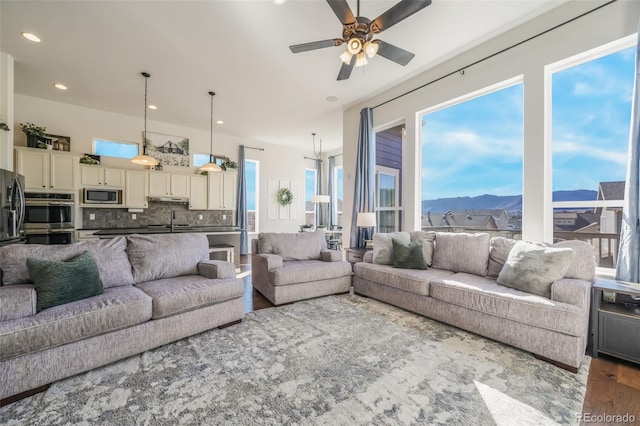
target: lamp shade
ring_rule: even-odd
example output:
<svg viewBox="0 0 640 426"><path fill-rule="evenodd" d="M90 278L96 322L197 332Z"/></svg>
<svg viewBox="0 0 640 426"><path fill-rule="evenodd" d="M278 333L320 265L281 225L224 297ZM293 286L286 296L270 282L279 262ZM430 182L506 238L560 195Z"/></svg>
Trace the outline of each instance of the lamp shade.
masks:
<svg viewBox="0 0 640 426"><path fill-rule="evenodd" d="M313 195L311 199L311 202L316 203L328 203L330 202L330 198L329 195Z"/></svg>
<svg viewBox="0 0 640 426"><path fill-rule="evenodd" d="M145 154L135 156L131 160L132 163L147 166L155 166L159 164L157 160L154 158L150 156L145 153Z"/></svg>
<svg viewBox="0 0 640 426"><path fill-rule="evenodd" d="M376 225L376 213L374 212L362 212L357 214L357 221L356 225L359 227L375 227Z"/></svg>
<svg viewBox="0 0 640 426"><path fill-rule="evenodd" d="M200 171L215 172L217 172L222 171L221 167L213 162L208 162L199 168Z"/></svg>

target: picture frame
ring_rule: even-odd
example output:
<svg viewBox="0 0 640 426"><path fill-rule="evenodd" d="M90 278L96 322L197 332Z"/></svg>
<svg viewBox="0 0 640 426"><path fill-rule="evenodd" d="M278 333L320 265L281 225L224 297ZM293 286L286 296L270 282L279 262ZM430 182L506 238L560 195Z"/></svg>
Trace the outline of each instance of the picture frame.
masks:
<svg viewBox="0 0 640 426"><path fill-rule="evenodd" d="M70 145L71 141L69 136L56 135L52 134L45 134L44 138L49 139L52 146L51 150L56 150L61 151L70 152Z"/></svg>
<svg viewBox="0 0 640 426"><path fill-rule="evenodd" d="M146 137L145 144L147 148L147 154L157 160L160 165L165 166L173 166L190 167L189 142L189 138L181 136L170 135L150 132L146 132Z"/></svg>

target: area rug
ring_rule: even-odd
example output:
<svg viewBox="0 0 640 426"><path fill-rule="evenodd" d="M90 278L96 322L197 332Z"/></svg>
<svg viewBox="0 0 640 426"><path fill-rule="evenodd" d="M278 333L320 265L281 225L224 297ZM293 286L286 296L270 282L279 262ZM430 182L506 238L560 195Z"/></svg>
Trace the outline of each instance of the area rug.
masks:
<svg viewBox="0 0 640 426"><path fill-rule="evenodd" d="M356 296L342 295L315 299L249 313L240 324L221 330L213 330L56 383L45 392L0 408L0 424L19 425L99 424L104 425L354 425L365 424L388 425L430 424L534 425L575 423L583 403L589 363L588 357L576 375L536 359L530 354L377 301Z"/></svg>

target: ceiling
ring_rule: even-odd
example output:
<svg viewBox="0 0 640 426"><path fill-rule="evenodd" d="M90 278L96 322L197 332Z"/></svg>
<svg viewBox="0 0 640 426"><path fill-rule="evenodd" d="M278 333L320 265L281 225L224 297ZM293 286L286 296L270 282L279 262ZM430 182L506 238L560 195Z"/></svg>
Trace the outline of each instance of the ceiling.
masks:
<svg viewBox="0 0 640 426"><path fill-rule="evenodd" d="M119 113L143 117L144 81L139 72L149 71L149 102L159 108L149 112L149 119L209 130L210 102L208 91L215 90L215 116L225 122L215 131L250 140L311 149L311 132L316 132L326 151L342 146L342 111L352 105L401 82L452 56L564 3L557 0L434 0L431 5L381 34L379 38L417 54L405 68L378 56L365 67L355 68L349 80L336 81L343 46L296 54L290 53L289 45L340 37L342 26L327 3L320 0L287 0L282 5L270 0L162 1L1 1L0 6L0 50L13 56L15 63L15 93ZM373 19L393 5L395 1L362 0L360 14ZM31 43L19 35L24 31L33 32L43 39L41 43ZM52 86L59 81L69 89L63 92ZM357 2L350 0L350 5L355 14ZM331 103L327 97L338 97Z"/></svg>

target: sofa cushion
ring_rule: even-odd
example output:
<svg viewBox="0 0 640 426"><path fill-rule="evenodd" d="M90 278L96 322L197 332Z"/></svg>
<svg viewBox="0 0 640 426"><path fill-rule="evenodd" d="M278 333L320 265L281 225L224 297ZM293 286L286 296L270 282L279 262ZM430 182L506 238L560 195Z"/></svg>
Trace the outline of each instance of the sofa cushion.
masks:
<svg viewBox="0 0 640 426"><path fill-rule="evenodd" d="M422 244L420 241L413 241L407 244L395 238L392 239L393 245L393 268L426 270L427 266L423 257Z"/></svg>
<svg viewBox="0 0 640 426"><path fill-rule="evenodd" d="M289 285L315 281L333 279L351 275L352 269L350 262L327 262L316 260L304 260L302 261L284 261L282 268L274 269L270 271L270 283L275 286Z"/></svg>
<svg viewBox="0 0 640 426"><path fill-rule="evenodd" d="M271 254L275 254L280 256L285 260L316 260L321 258L320 252L327 249L325 234L324 232L302 232L298 233L260 233L258 236L258 253Z"/></svg>
<svg viewBox="0 0 640 426"><path fill-rule="evenodd" d="M596 264L593 246L587 242L578 240L566 240L554 244L552 247L557 248L570 248L575 252L575 256L564 275L564 278L570 278L595 282L595 276Z"/></svg>
<svg viewBox="0 0 640 426"><path fill-rule="evenodd" d="M379 284L400 289L412 293L428 296L430 292L430 282L444 278L455 274L450 271L434 269L425 270L403 269L394 268L390 265L381 265L373 263L367 263L361 262L354 265L354 272L357 277Z"/></svg>
<svg viewBox="0 0 640 426"><path fill-rule="evenodd" d="M464 272L486 277L489 258L489 246L490 236L486 233L463 233L437 232L436 237L433 259L433 268L448 270L455 272Z"/></svg>
<svg viewBox="0 0 640 426"><path fill-rule="evenodd" d="M34 283L37 295L37 312L52 307L98 295L103 293L103 286L100 280L96 260L86 251L63 262L27 258L27 267Z"/></svg>
<svg viewBox="0 0 640 426"><path fill-rule="evenodd" d="M504 266L497 279L498 284L545 297L551 297L551 283L563 278L575 256L575 252L570 248L557 248L545 247L520 241L516 243L511 250Z"/></svg>
<svg viewBox="0 0 640 426"><path fill-rule="evenodd" d="M152 311L151 298L137 288L130 286L105 289L103 294L63 305L50 308L32 316L9 321L0 322L0 361L26 354L60 346L94 336L125 328L148 321L151 317Z"/></svg>
<svg viewBox="0 0 640 426"><path fill-rule="evenodd" d="M410 241L420 241L422 245L423 258L427 266L431 267L433 263L433 253L435 244L436 232L430 231L413 231L409 232L410 236Z"/></svg>
<svg viewBox="0 0 640 426"><path fill-rule="evenodd" d="M135 286L151 297L153 306L152 319L158 319L193 310L243 296L244 286L242 279L231 278L227 279L210 279L196 275L191 275L162 279L138 284Z"/></svg>
<svg viewBox="0 0 640 426"><path fill-rule="evenodd" d="M457 274L432 282L430 288L430 296L441 301L492 315L509 320L575 336L581 336L584 332L584 316L585 308L551 300L540 296L501 286L492 278L462 273Z"/></svg>
<svg viewBox="0 0 640 426"><path fill-rule="evenodd" d="M174 234L140 235L136 234L127 237L127 252L133 271L133 276L136 283L146 282L158 279L189 275L198 275L198 262L209 260L209 241L205 234L197 233L178 233Z"/></svg>
<svg viewBox="0 0 640 426"><path fill-rule="evenodd" d="M11 245L0 248L0 269L2 269L2 281L3 285L18 284L28 284L32 282L26 264L26 259L30 257L44 260L63 261L81 253L86 250L92 255L98 267L100 278L105 288L127 285L132 285L134 281L129 261L126 253L127 241L125 237L120 236L110 239L106 239L85 241L68 245L40 245L36 244L20 245Z"/></svg>
<svg viewBox="0 0 640 426"><path fill-rule="evenodd" d="M393 246L392 239L395 238L407 244L410 242L410 237L408 232L393 232L391 233L376 233L373 237L373 263L390 265L393 264Z"/></svg>
<svg viewBox="0 0 640 426"><path fill-rule="evenodd" d="M487 276L497 278L505 263L511 250L517 241L517 240L510 239L503 237L494 237L490 239L489 255L489 259Z"/></svg>

